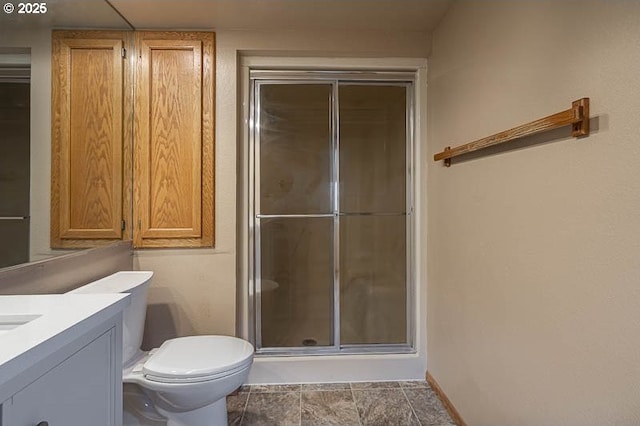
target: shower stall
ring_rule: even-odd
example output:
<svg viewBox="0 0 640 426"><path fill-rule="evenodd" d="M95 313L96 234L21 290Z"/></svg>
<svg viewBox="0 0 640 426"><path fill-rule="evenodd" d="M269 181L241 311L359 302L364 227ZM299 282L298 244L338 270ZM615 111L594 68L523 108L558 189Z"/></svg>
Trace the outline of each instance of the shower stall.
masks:
<svg viewBox="0 0 640 426"><path fill-rule="evenodd" d="M250 76L250 177L249 181L250 245L250 293L254 342L258 353L276 355L363 353L411 353L414 349L414 291L412 253L414 249L413 186L413 112L414 74L399 72L352 72L252 70Z"/></svg>

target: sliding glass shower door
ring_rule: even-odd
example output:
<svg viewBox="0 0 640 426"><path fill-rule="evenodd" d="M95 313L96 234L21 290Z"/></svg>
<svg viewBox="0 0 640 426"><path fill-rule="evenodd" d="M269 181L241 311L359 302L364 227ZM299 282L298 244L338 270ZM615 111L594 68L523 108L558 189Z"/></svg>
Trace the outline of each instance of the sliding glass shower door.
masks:
<svg viewBox="0 0 640 426"><path fill-rule="evenodd" d="M323 353L389 351L403 352L412 348L411 292L411 173L412 80L384 79L378 75L369 81L346 73L339 78L321 73L306 73L293 78L285 72L279 75L254 73L252 77L252 165L253 284L256 348L262 353Z"/></svg>
<svg viewBox="0 0 640 426"><path fill-rule="evenodd" d="M261 347L296 347L314 343L319 346L334 345L333 330L334 231L332 177L333 168L330 100L333 87L327 84L274 84L259 85L260 96L259 127L259 171L255 174L259 182L259 191L256 195L260 233L258 250L261 287Z"/></svg>

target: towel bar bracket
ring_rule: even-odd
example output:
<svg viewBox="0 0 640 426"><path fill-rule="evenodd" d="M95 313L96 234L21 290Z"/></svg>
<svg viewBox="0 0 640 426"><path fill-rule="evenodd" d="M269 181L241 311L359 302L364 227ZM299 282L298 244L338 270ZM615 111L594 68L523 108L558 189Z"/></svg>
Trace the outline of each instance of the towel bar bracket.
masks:
<svg viewBox="0 0 640 426"><path fill-rule="evenodd" d="M572 123L572 136L576 137L589 135L589 98L583 98L572 102L572 108L574 112L574 115L579 121Z"/></svg>

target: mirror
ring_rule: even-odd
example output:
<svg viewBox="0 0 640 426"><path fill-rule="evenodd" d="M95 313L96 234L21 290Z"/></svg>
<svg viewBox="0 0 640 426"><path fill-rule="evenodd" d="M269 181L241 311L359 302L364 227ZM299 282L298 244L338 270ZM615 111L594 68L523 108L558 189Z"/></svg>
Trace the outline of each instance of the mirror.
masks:
<svg viewBox="0 0 640 426"><path fill-rule="evenodd" d="M13 0L3 1L3 9L0 13L0 268L68 253L68 250L54 250L50 248L50 181L51 159L51 29L100 29L133 30L128 22L105 0L50 0L42 2L24 3Z"/></svg>

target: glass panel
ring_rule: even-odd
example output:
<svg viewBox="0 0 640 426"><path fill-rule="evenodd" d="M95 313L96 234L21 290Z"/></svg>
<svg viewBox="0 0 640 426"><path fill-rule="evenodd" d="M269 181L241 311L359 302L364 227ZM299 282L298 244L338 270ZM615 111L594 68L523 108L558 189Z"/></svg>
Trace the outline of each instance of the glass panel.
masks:
<svg viewBox="0 0 640 426"><path fill-rule="evenodd" d="M9 219L0 220L0 234L2 238L0 241L0 268L11 266L27 262L29 262L29 230L30 218L13 220Z"/></svg>
<svg viewBox="0 0 640 426"><path fill-rule="evenodd" d="M0 132L1 137L0 148L0 217L7 216L29 216L30 166L30 85L21 83L0 83Z"/></svg>
<svg viewBox="0 0 640 426"><path fill-rule="evenodd" d="M261 232L260 255L262 286L261 301L262 347L291 347L332 345L333 313L333 218L279 218L279 219L261 219Z"/></svg>
<svg viewBox="0 0 640 426"><path fill-rule="evenodd" d="M362 85L339 85L340 117L340 200L341 212L379 212L398 213L405 212L406 154L406 88L402 86Z"/></svg>
<svg viewBox="0 0 640 426"><path fill-rule="evenodd" d="M330 111L331 84L261 84L260 93L260 214L298 214L329 213L331 209L330 197L331 169L331 144Z"/></svg>
<svg viewBox="0 0 640 426"><path fill-rule="evenodd" d="M340 229L340 274L341 344L383 344L406 343L406 249L406 216L350 216L341 218Z"/></svg>

